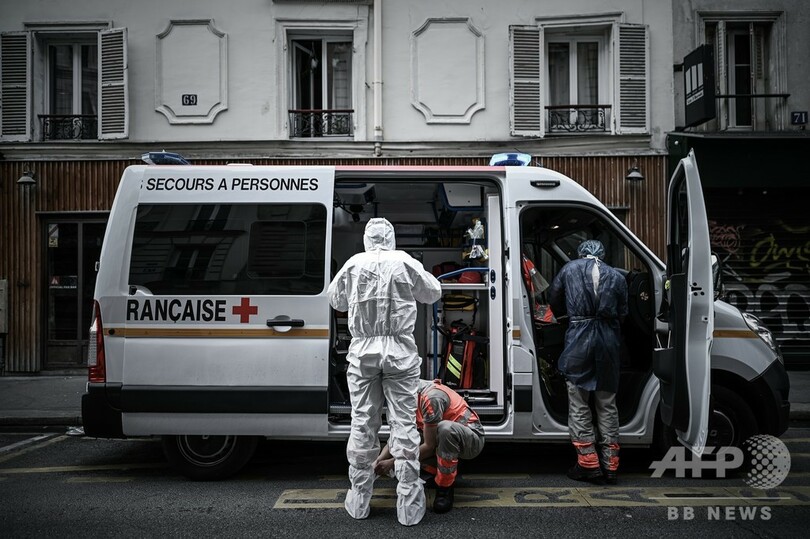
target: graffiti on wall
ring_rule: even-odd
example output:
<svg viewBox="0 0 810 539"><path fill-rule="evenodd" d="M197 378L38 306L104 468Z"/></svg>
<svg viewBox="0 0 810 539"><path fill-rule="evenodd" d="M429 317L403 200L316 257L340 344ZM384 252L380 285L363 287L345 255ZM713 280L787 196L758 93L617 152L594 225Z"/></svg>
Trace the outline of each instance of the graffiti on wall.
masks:
<svg viewBox="0 0 810 539"><path fill-rule="evenodd" d="M724 299L741 310L757 315L773 330L781 344L800 344L796 341L810 342L810 245L810 227L798 227L775 221L768 229L761 225L721 223L710 220L710 228L712 249L722 259Z"/></svg>

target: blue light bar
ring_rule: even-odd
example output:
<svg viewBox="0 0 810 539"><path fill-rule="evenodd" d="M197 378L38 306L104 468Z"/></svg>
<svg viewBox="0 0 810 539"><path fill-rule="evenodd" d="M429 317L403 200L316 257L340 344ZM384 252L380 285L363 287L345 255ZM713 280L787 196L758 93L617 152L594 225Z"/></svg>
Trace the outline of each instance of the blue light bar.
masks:
<svg viewBox="0 0 810 539"><path fill-rule="evenodd" d="M141 159L146 163L152 165L188 165L192 164L189 162L179 154L169 152L161 151L159 152L149 152L142 154Z"/></svg>
<svg viewBox="0 0 810 539"><path fill-rule="evenodd" d="M523 153L500 153L498 154L494 154L491 159L489 165L492 166L528 166L531 161L531 156Z"/></svg>

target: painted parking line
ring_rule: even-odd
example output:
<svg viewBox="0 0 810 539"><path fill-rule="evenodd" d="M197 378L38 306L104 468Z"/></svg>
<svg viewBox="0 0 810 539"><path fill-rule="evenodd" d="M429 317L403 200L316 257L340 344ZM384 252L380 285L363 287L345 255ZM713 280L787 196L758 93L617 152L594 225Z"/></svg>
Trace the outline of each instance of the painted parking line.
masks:
<svg viewBox="0 0 810 539"><path fill-rule="evenodd" d="M67 483L121 483L133 481L133 477L73 477L66 480Z"/></svg>
<svg viewBox="0 0 810 539"><path fill-rule="evenodd" d="M666 487L647 488L609 487L594 487L574 488L545 487L541 488L455 488L454 508L506 507L586 507L675 506L806 505L810 505L810 487L786 487L765 491L747 488L699 487L678 488ZM274 505L273 509L342 509L347 489L292 489L283 491ZM396 489L376 489L371 502L372 507L396 507ZM433 490L428 490L428 497L433 498Z"/></svg>
<svg viewBox="0 0 810 539"><path fill-rule="evenodd" d="M19 474L65 473L76 472L111 471L141 469L156 469L167 468L169 464L163 463L132 463L130 464L89 465L63 466L20 468L0 468L0 475Z"/></svg>
<svg viewBox="0 0 810 539"><path fill-rule="evenodd" d="M6 446L0 447L0 454L12 451L18 448L47 439L54 437L57 434L53 433L51 434L47 434L37 435L32 437Z"/></svg>
<svg viewBox="0 0 810 539"><path fill-rule="evenodd" d="M0 463L4 462L35 450L40 449L65 440L69 437L61 435L56 437L45 440L38 443L32 442L32 444L15 451L13 451L8 454L0 455Z"/></svg>

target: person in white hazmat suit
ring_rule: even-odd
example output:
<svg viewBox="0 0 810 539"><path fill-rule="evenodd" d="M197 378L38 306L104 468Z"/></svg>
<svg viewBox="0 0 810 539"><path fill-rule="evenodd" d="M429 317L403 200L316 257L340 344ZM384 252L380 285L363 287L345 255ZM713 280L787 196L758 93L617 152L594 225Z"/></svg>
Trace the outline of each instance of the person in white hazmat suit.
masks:
<svg viewBox="0 0 810 539"><path fill-rule="evenodd" d="M380 452L379 432L382 422L382 410L384 402L388 404L387 416L390 428L389 446L395 461L394 469L397 480L397 516L400 523L407 526L418 524L424 516L426 504L423 482L420 478L419 449L420 441L415 414L421 361L413 335L417 315L416 302L431 304L439 300L441 295L440 282L407 253L396 250L394 227L384 218L373 218L366 224L364 239L365 252L352 256L335 276L328 289L329 304L336 310L347 311L352 340L349 349L347 378L352 408L351 431L346 450L351 488L346 495L345 508L354 519L368 518L375 476L373 465Z"/></svg>

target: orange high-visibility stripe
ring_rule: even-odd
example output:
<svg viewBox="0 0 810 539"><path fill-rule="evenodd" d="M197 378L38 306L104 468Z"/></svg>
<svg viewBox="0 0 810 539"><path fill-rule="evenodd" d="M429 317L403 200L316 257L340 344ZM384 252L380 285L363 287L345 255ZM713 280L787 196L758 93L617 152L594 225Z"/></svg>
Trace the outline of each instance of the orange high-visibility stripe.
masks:
<svg viewBox="0 0 810 539"><path fill-rule="evenodd" d="M595 448L594 443L590 442L580 442L572 441L577 451L578 464L583 468L590 469L594 469L599 467L599 460Z"/></svg>
<svg viewBox="0 0 810 539"><path fill-rule="evenodd" d="M453 485L457 472L458 460L456 459L451 460L442 458L443 457L437 455L438 469L435 479L437 485L445 488Z"/></svg>
<svg viewBox="0 0 810 539"><path fill-rule="evenodd" d="M610 455L608 465L608 471L617 471L619 464L619 455L618 457L619 449L619 443L612 443L608 445Z"/></svg>

